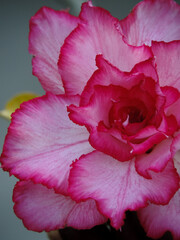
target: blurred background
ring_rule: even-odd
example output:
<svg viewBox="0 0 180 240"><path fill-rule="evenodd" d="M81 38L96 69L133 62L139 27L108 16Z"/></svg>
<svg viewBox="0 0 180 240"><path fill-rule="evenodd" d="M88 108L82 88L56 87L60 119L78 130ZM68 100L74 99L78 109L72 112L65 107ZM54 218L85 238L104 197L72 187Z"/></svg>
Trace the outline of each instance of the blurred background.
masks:
<svg viewBox="0 0 180 240"><path fill-rule="evenodd" d="M28 91L41 95L44 93L39 83L37 78L32 75L31 61L31 57L28 52L28 42L29 20L37 11L41 6L47 6L57 10L69 8L72 14L78 15L82 1L83 0L32 0L28 1L22 0L1 0L0 9L0 110L4 108L5 103L14 95L21 92ZM36 233L28 230L24 227L22 222L15 215L13 211L12 195L13 187L17 180L13 177L9 177L9 173L3 172L0 168L0 239L3 240L36 240L47 239L46 233ZM103 7L110 11L112 15L120 19L125 18L136 3L140 2L137 0L92 0L94 5ZM7 120L0 118L0 153L2 148L4 139L9 123ZM180 3L180 0L175 1Z"/></svg>

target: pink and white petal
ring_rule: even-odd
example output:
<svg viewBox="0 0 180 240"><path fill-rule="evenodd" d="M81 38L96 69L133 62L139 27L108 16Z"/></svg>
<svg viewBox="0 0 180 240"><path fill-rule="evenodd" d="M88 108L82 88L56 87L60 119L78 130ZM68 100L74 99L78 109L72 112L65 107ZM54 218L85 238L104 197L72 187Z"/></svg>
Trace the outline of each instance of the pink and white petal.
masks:
<svg viewBox="0 0 180 240"><path fill-rule="evenodd" d="M180 67L179 69L180 61L180 41L174 41L170 43L159 42L161 43L155 42L153 42L152 47L153 54L154 54L157 67L157 71L159 78L159 82L160 86L170 86L176 88L180 91ZM180 28L180 23L179 26Z"/></svg>
<svg viewBox="0 0 180 240"><path fill-rule="evenodd" d="M155 126L151 125L147 126L142 129L136 134L132 136L128 136L128 140L132 141L135 140L142 140L150 137L158 132Z"/></svg>
<svg viewBox="0 0 180 240"><path fill-rule="evenodd" d="M151 204L149 206L138 211L138 215L140 222L145 230L148 236L152 238L160 238L166 231L170 231L172 233L173 237L174 240L179 240L180 238L180 227L179 229L180 223L180 190L178 190L174 196L167 205L161 206L163 205L159 205Z"/></svg>
<svg viewBox="0 0 180 240"><path fill-rule="evenodd" d="M20 109L13 114L11 123L5 141L2 155L0 160L2 164L3 169L9 171L12 176L12 174L22 180L26 180L30 179L36 183L41 183L50 188L55 188L56 191L66 193L67 189L69 172L72 161L84 154L93 151L88 141L88 133L85 127L78 126L69 120L67 111L66 110L67 105L73 102L78 103L80 97L73 97L55 96L51 94L47 94L47 95L22 104Z"/></svg>
<svg viewBox="0 0 180 240"><path fill-rule="evenodd" d="M152 40L157 41L162 41L169 42L175 40L180 40L180 7L175 1L171 0L157 0L159 1L151 0L145 0L140 2L126 18L120 21L120 27L119 25L120 30L125 37L125 40L130 44L136 46L140 46L144 44L151 46Z"/></svg>
<svg viewBox="0 0 180 240"><path fill-rule="evenodd" d="M60 52L60 49L64 42L64 40L69 34L77 25L79 21L79 19L75 17L64 11L56 11L47 7L43 7L31 18L30 23L29 46L29 51L34 57L32 62L33 66L33 74L38 77L45 91L53 92L51 93L56 94L60 94L64 92L64 91L60 74L59 75L57 64Z"/></svg>
<svg viewBox="0 0 180 240"><path fill-rule="evenodd" d="M88 200L84 202L77 203L68 196L63 196L65 195L55 193L53 189L49 189L44 186L40 184L35 184L30 181L22 181L17 183L14 189L13 198L14 204L14 210L16 214L23 222L26 227L30 230L39 232L44 231L51 231L56 229L63 228L67 226L72 227L79 229L84 229L91 228L96 225L104 223L107 219L101 215L97 209L96 204L94 200Z"/></svg>
<svg viewBox="0 0 180 240"><path fill-rule="evenodd" d="M69 186L69 191L72 198L78 201L85 199L91 198L97 201L98 208L102 214L110 218L112 226L118 229L122 226L126 210L138 210L139 208L147 206L148 202L159 204L167 204L170 199L178 189L179 185L179 178L171 160L161 173L152 173L152 179L146 179L138 174L135 169L134 160L125 162L117 161L111 157L100 152L95 151L91 153L83 156L74 163L70 173Z"/></svg>
<svg viewBox="0 0 180 240"><path fill-rule="evenodd" d="M90 134L89 141L92 147L97 150L111 156L112 157L122 162L127 161L133 158L132 149L132 148L130 145L123 141L122 137L118 136L120 138L117 138L113 135L111 131L103 132L105 131L99 131L98 129L94 129Z"/></svg>
<svg viewBox="0 0 180 240"><path fill-rule="evenodd" d="M86 106L81 107L77 107L73 105L68 106L68 111L70 112L69 116L72 121L80 125L84 125L87 127L93 128L98 126L99 121L103 121L107 124L109 124L109 112L112 106L112 100L111 100L116 93L116 96L118 91L115 91L112 87L106 88L102 86L96 86L95 90L94 88L94 93L90 100L89 104Z"/></svg>
<svg viewBox="0 0 180 240"><path fill-rule="evenodd" d="M166 109L166 115L171 116L169 115L174 115L178 125L180 128L180 111L179 113L180 105L180 99L178 99L178 100Z"/></svg>
<svg viewBox="0 0 180 240"><path fill-rule="evenodd" d="M78 124L88 126L94 128L92 127L97 127L99 122L102 121L107 125L105 126L109 126L109 112L113 105L113 101L119 100L120 97L124 97L127 93L126 89L121 88L123 87L115 86L111 85L109 86L96 85L93 89L92 95L89 102L88 101L88 105L84 106L77 107L73 105L68 106L68 111L70 112L69 116L72 121Z"/></svg>
<svg viewBox="0 0 180 240"><path fill-rule="evenodd" d="M76 94L81 93L88 80L96 69L96 55L100 54L111 63L118 68L123 71L130 71L136 63L149 59L152 55L150 49L144 46L142 47L137 47L129 46L123 41L122 36L116 28L115 26L118 22L117 18L112 17L109 12L101 8L97 7L93 7L90 3L91 2L87 2L82 5L82 10L79 17L81 20L81 22L77 28L67 37L63 46L61 49L61 53L59 61L59 68L63 81L66 93L69 94Z"/></svg>
<svg viewBox="0 0 180 240"><path fill-rule="evenodd" d="M180 178L180 131L174 139L171 147L172 155L174 156L173 160L174 158L174 164L176 168Z"/></svg>
<svg viewBox="0 0 180 240"><path fill-rule="evenodd" d="M135 85L137 85L144 79L144 75L143 72L138 73L140 74L134 73L130 73L121 71L106 60L104 59L102 55L97 55L96 60L96 64L98 68L94 73L87 83L81 95L81 100L79 104L83 106L88 104L91 96L93 94L95 85L107 86L110 85L120 86L129 90Z"/></svg>
<svg viewBox="0 0 180 240"><path fill-rule="evenodd" d="M143 154L147 151L149 150L157 144L158 144L162 141L167 138L167 137L164 133L158 132L156 133L143 141L140 143L134 143L130 142L131 147L133 148L133 154Z"/></svg>
<svg viewBox="0 0 180 240"><path fill-rule="evenodd" d="M92 199L91 199L77 203L75 202L74 206L69 215L68 216L66 225L77 229L89 229L97 225L105 223L109 219L103 215L98 210L96 202Z"/></svg>
<svg viewBox="0 0 180 240"><path fill-rule="evenodd" d="M131 72L134 73L144 73L145 76L148 77L152 78L156 83L158 81L158 77L155 66L153 57L152 59L149 59L145 61L138 63L135 65Z"/></svg>
<svg viewBox="0 0 180 240"><path fill-rule="evenodd" d="M164 86L166 87L161 87L162 92L165 96L166 98L166 102L165 107L168 107L177 101L180 97L180 91L179 93L178 89L175 88L170 86Z"/></svg>
<svg viewBox="0 0 180 240"><path fill-rule="evenodd" d="M172 114L171 114L167 116L163 113L161 117L161 121L160 124L157 128L157 130L161 133L163 133L166 137L171 136L178 130L178 123L174 115Z"/></svg>
<svg viewBox="0 0 180 240"><path fill-rule="evenodd" d="M172 139L170 138L168 138L155 146L150 153L146 153L142 155L139 155L136 157L135 164L136 169L139 174L146 178L151 178L151 171L157 172L161 172L167 164L170 159L171 161L172 157L171 149Z"/></svg>

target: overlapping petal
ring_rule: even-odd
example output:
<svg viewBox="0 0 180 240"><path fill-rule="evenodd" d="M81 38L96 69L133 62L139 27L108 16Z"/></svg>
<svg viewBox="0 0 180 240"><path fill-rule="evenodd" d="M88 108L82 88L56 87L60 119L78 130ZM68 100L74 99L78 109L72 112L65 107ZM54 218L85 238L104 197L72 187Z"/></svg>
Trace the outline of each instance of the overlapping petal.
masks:
<svg viewBox="0 0 180 240"><path fill-rule="evenodd" d="M17 183L15 187L13 197L13 201L15 202L14 209L15 212L18 217L23 220L24 225L30 230L39 232L44 231L49 231L61 228L68 226L73 227L79 229L87 229L91 228L96 225L104 223L107 219L99 213L97 209L96 204L94 200L88 200L84 202L77 203L70 198L70 197L55 193L53 189L49 189L44 186L40 184L35 184L30 181L23 181Z"/></svg>
<svg viewBox="0 0 180 240"><path fill-rule="evenodd" d="M94 92L93 97L92 97L89 105L81 108L82 107L69 106L70 115L70 119L77 123L81 125L85 125L90 132L90 142L93 147L122 161L128 160L133 157L130 152L131 148L128 144L123 142L122 139L118 139L114 138L108 130L102 131L98 128L99 122L103 122L107 126L109 126L109 112L112 106L113 100L116 101L119 97L120 92L125 95L126 91L119 87L112 86L106 87L100 86L96 86Z"/></svg>
<svg viewBox="0 0 180 240"><path fill-rule="evenodd" d="M132 147L123 140L121 136L118 136L118 138L111 133L111 131L105 130L104 132L104 128L102 131L98 129L97 131L96 129L92 131L90 135L89 141L94 148L97 149L97 150L109 155L122 162L127 161L133 158L132 149Z"/></svg>
<svg viewBox="0 0 180 240"><path fill-rule="evenodd" d="M180 98L176 101L174 101L176 102L172 104L167 110L167 115L172 115L172 113L175 117L179 128L180 126L180 116L179 112L180 106Z"/></svg>
<svg viewBox="0 0 180 240"><path fill-rule="evenodd" d="M2 155L1 158L2 167L10 172L10 173L23 180L31 179L35 182L44 184L50 188L54 188L58 191L65 193L67 189L69 172L72 161L84 154L92 151L92 148L88 142L88 131L83 127L79 127L69 120L68 115L65 107L72 102L77 103L80 99L76 97L55 96L51 94L47 95L30 101L21 105L21 109L16 111L13 115L11 123L6 137Z"/></svg>
<svg viewBox="0 0 180 240"><path fill-rule="evenodd" d="M167 204L170 199L177 190L179 186L179 178L171 160L169 162L164 170L160 173L152 173L152 179L146 179L138 174L135 169L134 160L124 162L120 162L98 151L95 151L82 157L72 165L73 167L70 173L70 184L69 188L71 196L77 201L90 198L95 199L101 212L106 216L110 218L112 226L118 229L122 226L126 210L136 210L147 205L148 201L158 204Z"/></svg>
<svg viewBox="0 0 180 240"><path fill-rule="evenodd" d="M146 0L141 2L140 2L126 18L120 21L120 30L123 34L125 36L125 40L130 44L136 46L140 46L144 44L151 46L152 41L162 41L169 42L175 40L180 40L180 7L177 3L172 0Z"/></svg>
<svg viewBox="0 0 180 240"><path fill-rule="evenodd" d="M133 72L136 73L144 73L145 76L148 77L152 78L155 82L158 82L158 78L157 71L156 71L154 58L152 58L148 59L148 60L137 63L132 70L132 74Z"/></svg>
<svg viewBox="0 0 180 240"><path fill-rule="evenodd" d="M162 110L165 103L165 98L156 81L158 81L151 78L151 76L157 77L152 61L146 61L136 65L136 66L131 73L122 72L113 66L100 55L96 59L98 68L90 79L82 92L80 106L71 105L68 107L70 119L75 123L86 126L90 133L89 141L94 148L107 154L121 161L125 161L130 159L134 156L131 153L132 148L134 154L138 154L145 153L146 151L166 138L165 134L156 130L162 120ZM142 134L143 128L147 129L146 125L150 124L151 128L148 128L149 135ZM129 119L129 124L124 123L128 115L133 119ZM143 135L140 140L140 134ZM148 74L147 78L144 74ZM155 126L153 129L153 123Z"/></svg>
<svg viewBox="0 0 180 240"><path fill-rule="evenodd" d="M149 48L145 47L135 47L129 46L123 42L122 36L117 30L115 26L117 24L118 20L112 17L109 12L101 8L93 7L89 2L82 4L82 9L79 18L81 19L81 23L79 25L66 39L61 51L60 59L59 64L59 68L63 81L66 93L69 94L76 94L81 93L88 80L93 73L96 69L96 64L95 59L97 54L101 54L111 63L118 68L123 71L129 71L133 68L135 64L141 61L148 59L152 56Z"/></svg>
<svg viewBox="0 0 180 240"><path fill-rule="evenodd" d="M159 42L161 43L155 42L153 42L152 47L153 54L154 54L157 67L157 71L159 78L159 82L160 86L169 86L174 87L180 90L180 67L179 69L180 63L180 41L174 41L170 43Z"/></svg>
<svg viewBox="0 0 180 240"><path fill-rule="evenodd" d="M180 72L179 68L180 58L180 6L172 0L144 0L135 7L128 17L121 21L111 16L109 12L99 7L94 7L90 1L83 3L79 17L74 17L64 11L55 11L46 7L41 8L30 21L29 50L33 57L33 74L38 77L47 95L24 103L13 115L0 159L3 169L21 180L15 186L13 198L15 214L21 218L28 229L36 231L50 231L68 226L80 229L86 229L105 222L109 218L112 226L118 229L123 225L126 210L138 211L139 219L150 237L160 237L166 231L171 231L175 240L180 237L180 232L177 226L180 222L176 212L180 212L179 206L180 194L179 190L180 158L180 116L179 112L180 102Z"/></svg>
<svg viewBox="0 0 180 240"><path fill-rule="evenodd" d="M135 163L136 169L138 172L138 173L147 178L151 178L151 171L158 172L162 171L167 164L170 159L172 159L172 155L171 150L172 139L170 138L169 138L156 145L150 152L151 153L147 153L140 155L137 156L136 159Z"/></svg>
<svg viewBox="0 0 180 240"><path fill-rule="evenodd" d="M76 17L72 16L68 13L64 11L56 11L46 7L42 7L36 14L36 15L31 18L30 23L29 46L29 51L34 57L32 61L33 67L33 75L37 76L43 87L45 91L51 92L55 94L60 94L64 92L64 91L60 74L59 75L57 64L59 56L61 46L63 45L65 39L69 34L77 25L80 20Z"/></svg>
<svg viewBox="0 0 180 240"><path fill-rule="evenodd" d="M179 229L180 221L180 189L170 201L169 204L165 205L164 206L160 205L151 204L147 207L138 211L138 215L140 222L145 230L148 236L152 238L160 238L166 231L170 231L172 233L173 237L174 240L179 240L180 238L180 227Z"/></svg>
<svg viewBox="0 0 180 240"><path fill-rule="evenodd" d="M171 149L174 161L174 164L176 168L180 178L180 133L179 131L176 135L176 136L173 141L171 147Z"/></svg>
<svg viewBox="0 0 180 240"><path fill-rule="evenodd" d="M146 62L142 62L140 67L138 63L134 68L132 72L123 72L111 64L111 63L104 59L102 55L97 55L96 60L96 64L98 68L93 74L91 78L88 81L81 95L80 104L82 106L87 105L94 91L94 87L97 85L106 86L111 85L120 86L125 88L129 90L136 84L138 85L142 80L146 76L146 73L150 71L152 77L152 75L155 76L155 70L152 64L151 60L150 60ZM149 77L150 75L147 75Z"/></svg>
<svg viewBox="0 0 180 240"><path fill-rule="evenodd" d="M169 107L170 106L178 100L179 100L180 97L180 93L177 88L176 88L169 86L164 86L166 87L161 87L161 89L163 93L165 96L166 101L165 106L165 107Z"/></svg>

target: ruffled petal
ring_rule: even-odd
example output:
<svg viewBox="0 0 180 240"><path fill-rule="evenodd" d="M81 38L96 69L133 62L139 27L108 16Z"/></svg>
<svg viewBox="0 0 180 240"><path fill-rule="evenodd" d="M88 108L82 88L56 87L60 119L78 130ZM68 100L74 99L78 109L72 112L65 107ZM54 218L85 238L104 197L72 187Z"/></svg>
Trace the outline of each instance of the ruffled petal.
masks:
<svg viewBox="0 0 180 240"><path fill-rule="evenodd" d="M180 7L175 1L171 0L145 0L140 2L126 18L120 21L120 30L123 34L125 36L125 40L130 44L136 46L140 46L144 44L151 46L152 40L157 41L162 41L169 42L175 40L180 40Z"/></svg>
<svg viewBox="0 0 180 240"><path fill-rule="evenodd" d="M94 91L94 87L97 85L106 86L111 85L120 86L125 88L129 90L136 84L137 86L144 78L144 69L142 66L141 69L142 71L137 72L139 71L137 69L133 69L133 72L123 72L118 69L106 60L104 59L102 55L97 55L96 60L96 64L98 68L98 70L96 70L92 76L88 81L81 95L80 105L84 106L88 104L91 96L92 95ZM151 64L146 63L142 63L142 65L150 65L149 67L152 74L153 70Z"/></svg>
<svg viewBox="0 0 180 240"><path fill-rule="evenodd" d="M155 82L158 82L158 77L157 72L155 66L154 60L153 58L148 60L147 60L136 64L132 70L132 73L130 74L135 73L144 73L145 76L148 77L152 78Z"/></svg>
<svg viewBox="0 0 180 240"><path fill-rule="evenodd" d="M171 146L171 149L174 161L174 164L176 168L180 178L180 132L179 132L176 137L175 137Z"/></svg>
<svg viewBox="0 0 180 240"><path fill-rule="evenodd" d="M135 169L134 161L120 162L100 152L95 151L82 157L72 165L73 167L70 173L70 183L69 190L71 195L76 201L91 198L97 201L98 207L102 214L110 218L112 226L118 229L122 226L126 210L135 210L147 206L147 202L150 202L158 204L167 204L170 199L177 190L179 186L179 178L171 160L161 173L152 173L152 179L146 179L138 174Z"/></svg>
<svg viewBox="0 0 180 240"><path fill-rule="evenodd" d="M165 106L166 108L170 106L174 103L179 99L180 99L180 92L175 88L170 86L166 86L161 88L162 92L165 96L166 100Z"/></svg>
<svg viewBox="0 0 180 240"><path fill-rule="evenodd" d="M51 188L55 188L56 191L66 193L68 182L69 171L72 161L84 154L92 151L92 148L88 142L88 133L86 129L76 125L70 121L65 107L72 102L77 103L80 99L77 97L71 97L67 98L62 96L55 96L49 93L48 95L32 100L21 105L21 109L16 111L12 117L12 121L8 130L1 158L1 161L3 169L8 171L20 179L25 180L31 179L36 183L41 183Z"/></svg>
<svg viewBox="0 0 180 240"><path fill-rule="evenodd" d="M84 107L77 107L72 105L68 107L70 119L76 123L81 125L85 125L90 132L90 142L92 146L96 149L112 156L121 161L125 161L131 159L132 155L130 152L132 148L126 143L124 143L120 140L114 138L108 130L103 131L98 127L99 123L103 121L108 127L109 123L109 112L112 106L112 98L115 102L119 97L120 93L126 94L126 91L120 87L114 86L105 87L101 86L95 86L94 93L89 105Z"/></svg>
<svg viewBox="0 0 180 240"><path fill-rule="evenodd" d="M158 132L156 133L151 136L150 136L142 142L140 143L130 143L130 145L131 145L133 149L133 153L136 154L143 154L147 151L148 151L157 144L158 144L162 141L166 139L167 137L164 133Z"/></svg>
<svg viewBox="0 0 180 240"><path fill-rule="evenodd" d="M122 41L122 36L117 30L115 26L117 24L118 20L112 17L109 12L101 8L93 7L89 2L82 4L82 10L80 14L81 24L67 37L63 46L61 49L61 53L59 61L59 68L63 81L66 93L69 94L76 94L81 93L88 80L96 69L96 64L95 59L97 54L101 54L111 63L118 68L123 71L130 71L136 63L150 58L152 55L149 48L145 47L135 47L129 46Z"/></svg>
<svg viewBox="0 0 180 240"><path fill-rule="evenodd" d="M108 88L101 86L95 86L94 91L93 96L92 96L88 105L83 107L77 107L73 105L68 106L68 111L70 112L69 116L71 120L78 124L87 126L93 128L98 126L99 121L104 121L108 126L109 118L109 112L112 106L112 99L115 99L119 97L121 91L121 87L117 87L111 86Z"/></svg>
<svg viewBox="0 0 180 240"><path fill-rule="evenodd" d="M115 135L114 137L111 131L109 131L105 132L100 130L101 131L97 131L95 128L95 130L91 132L90 136L89 141L93 147L97 150L109 155L122 162L127 161L133 158L132 149L132 148L128 143L124 142L124 141L121 136L117 136L119 137L117 139Z"/></svg>
<svg viewBox="0 0 180 240"><path fill-rule="evenodd" d="M88 200L84 202L77 203L70 198L70 197L55 193L53 189L49 189L44 186L40 184L35 184L30 181L23 181L17 183L14 189L13 198L14 203L15 201L14 210L18 217L23 220L24 225L30 230L39 232L44 231L49 231L57 229L67 227L65 226L73 227L79 229L86 229L91 228L96 225L104 223L107 219L101 215L97 209L96 204L94 200Z"/></svg>
<svg viewBox="0 0 180 240"><path fill-rule="evenodd" d="M173 237L174 240L179 240L180 238L180 227L179 229L180 223L180 190L179 190L170 201L169 204L162 206L163 205L158 205L150 204L149 206L138 211L138 215L140 222L144 228L148 236L152 238L160 238L166 231L170 231L172 233Z"/></svg>
<svg viewBox="0 0 180 240"><path fill-rule="evenodd" d="M136 169L140 175L141 175L147 178L151 178L151 171L158 172L162 171L167 164L167 163L172 157L171 149L172 139L167 139L158 144L148 153L140 155L137 156L136 159L135 163Z"/></svg>
<svg viewBox="0 0 180 240"><path fill-rule="evenodd" d="M56 11L46 7L42 7L36 14L36 15L31 18L30 23L29 47L29 51L34 57L32 62L33 66L33 74L38 77L45 91L51 92L55 94L60 94L64 92L60 75L58 71L57 63L59 57L60 49L65 39L69 34L77 25L79 20L75 17L71 15L64 11Z"/></svg>
<svg viewBox="0 0 180 240"><path fill-rule="evenodd" d="M69 116L72 121L78 124L86 126L90 133L90 144L96 149L110 155L115 158L121 161L126 161L132 158L131 150L133 149L134 153L144 153L155 144L156 144L163 140L166 136L162 133L157 132L157 130L150 133L150 139L147 139L143 136L141 141L135 141L136 139L132 142L132 147L126 142L131 139L133 134L135 138L140 130L142 136L143 127L145 127L147 122L151 119L151 124L157 120L156 112L160 113L165 101L161 91L157 88L157 84L150 76L150 72L153 68L151 61L142 63L139 69L144 70L148 77L145 76L143 72L139 74L138 68L131 73L122 72L112 65L101 56L97 56L96 60L98 68L99 67L88 82L81 96L81 101L79 107L71 105L67 108L70 112ZM130 106L135 109L140 109L139 111L143 117L143 120L138 120L129 124L121 126L125 120L120 119L120 109L123 116L123 110L125 113L125 108ZM115 137L114 132L110 131L111 128L122 128L119 138ZM132 114L132 118L139 115L137 114ZM106 127L102 129L102 122ZM155 69L153 74L155 77Z"/></svg>
<svg viewBox="0 0 180 240"><path fill-rule="evenodd" d="M166 43L160 42L162 43L153 42L152 47L153 54L154 54L157 67L157 71L159 78L159 82L160 86L170 86L176 88L180 91L180 45L180 41L174 41L170 43ZM179 15L180 17L180 12ZM180 23L179 26L180 28Z"/></svg>
<svg viewBox="0 0 180 240"><path fill-rule="evenodd" d="M179 113L180 105L180 98L168 108L166 114L169 115L174 115L178 125L180 128L180 111Z"/></svg>

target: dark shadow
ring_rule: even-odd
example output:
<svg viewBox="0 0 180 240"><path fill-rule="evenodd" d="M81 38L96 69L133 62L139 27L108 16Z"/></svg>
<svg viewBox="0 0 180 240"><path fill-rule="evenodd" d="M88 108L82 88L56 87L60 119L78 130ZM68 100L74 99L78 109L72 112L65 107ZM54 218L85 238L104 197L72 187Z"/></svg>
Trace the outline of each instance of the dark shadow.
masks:
<svg viewBox="0 0 180 240"><path fill-rule="evenodd" d="M71 228L67 228L60 230L60 233L63 240L151 240L151 238L147 237L145 232L143 228L141 226L136 215L136 212L127 212L126 214L126 218L125 223L121 230L116 230L109 225L108 223L103 225L100 225L88 230L78 230ZM171 233L167 232L159 239L157 240L173 240Z"/></svg>

